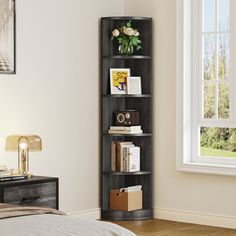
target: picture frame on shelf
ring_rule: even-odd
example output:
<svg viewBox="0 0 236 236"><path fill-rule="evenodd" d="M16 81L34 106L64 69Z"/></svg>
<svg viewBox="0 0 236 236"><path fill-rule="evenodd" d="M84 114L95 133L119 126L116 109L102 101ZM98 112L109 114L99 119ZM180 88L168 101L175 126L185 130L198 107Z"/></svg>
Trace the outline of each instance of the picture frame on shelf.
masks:
<svg viewBox="0 0 236 236"><path fill-rule="evenodd" d="M130 68L110 68L110 93L113 94L127 94L127 77L130 77Z"/></svg>
<svg viewBox="0 0 236 236"><path fill-rule="evenodd" d="M141 77L127 77L127 94L133 95L137 95L142 94L141 83Z"/></svg>

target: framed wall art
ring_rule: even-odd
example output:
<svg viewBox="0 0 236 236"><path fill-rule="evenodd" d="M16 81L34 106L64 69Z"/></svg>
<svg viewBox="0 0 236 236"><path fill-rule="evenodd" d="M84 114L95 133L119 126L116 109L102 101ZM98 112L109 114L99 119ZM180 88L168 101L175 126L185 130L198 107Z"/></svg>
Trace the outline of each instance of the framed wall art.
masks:
<svg viewBox="0 0 236 236"><path fill-rule="evenodd" d="M110 68L110 90L111 94L127 94L127 77L131 76L130 75L130 69L128 68Z"/></svg>
<svg viewBox="0 0 236 236"><path fill-rule="evenodd" d="M14 74L15 72L15 0L0 0L0 74Z"/></svg>

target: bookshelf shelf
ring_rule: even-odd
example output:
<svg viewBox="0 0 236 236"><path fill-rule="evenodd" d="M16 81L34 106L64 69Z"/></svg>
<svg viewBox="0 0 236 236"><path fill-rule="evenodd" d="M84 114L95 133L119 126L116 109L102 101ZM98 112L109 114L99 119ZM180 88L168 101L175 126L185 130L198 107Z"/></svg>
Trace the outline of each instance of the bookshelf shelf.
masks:
<svg viewBox="0 0 236 236"><path fill-rule="evenodd" d="M135 134L115 134L103 133L104 136L118 136L116 137L121 136L125 136L123 137L128 136L143 137L152 136L152 134L151 133L147 133Z"/></svg>
<svg viewBox="0 0 236 236"><path fill-rule="evenodd" d="M108 172L103 172L103 174L110 175L122 176L131 175L150 175L152 174L151 171L147 171L131 172L114 172L110 171L112 172L106 171Z"/></svg>
<svg viewBox="0 0 236 236"><path fill-rule="evenodd" d="M103 97L106 98L150 98L153 97L149 94L132 95L118 95L104 94Z"/></svg>
<svg viewBox="0 0 236 236"><path fill-rule="evenodd" d="M153 179L153 154L152 150L153 146L152 111L153 96L152 91L153 86L152 71L152 19L145 17L103 17L101 20L101 83L100 99L101 103L101 194L101 218L105 220L137 220L153 218ZM115 142L130 142L137 147L140 147L140 167L141 171L135 172L128 172L110 171L119 169L111 165L112 157L111 145ZM141 80L142 94L136 95L118 95L110 94L110 81L109 68L129 68L131 72L131 76L140 76ZM134 211L118 211L110 210L110 191L116 189L122 188L135 185L142 185L142 205L143 209ZM119 46L115 40L111 40L111 33L114 28L127 22L131 21L133 27L139 30L142 43L142 49L129 56L119 54L118 49ZM110 126L114 126L114 113L123 110L134 110L139 112L139 117L141 128L144 132L139 134L112 134L108 133Z"/></svg>
<svg viewBox="0 0 236 236"><path fill-rule="evenodd" d="M112 59L120 59L125 60L132 59L132 60L134 59L141 60L143 59L148 60L152 58L149 56L137 55L127 56L115 55L113 56L103 56L103 58Z"/></svg>

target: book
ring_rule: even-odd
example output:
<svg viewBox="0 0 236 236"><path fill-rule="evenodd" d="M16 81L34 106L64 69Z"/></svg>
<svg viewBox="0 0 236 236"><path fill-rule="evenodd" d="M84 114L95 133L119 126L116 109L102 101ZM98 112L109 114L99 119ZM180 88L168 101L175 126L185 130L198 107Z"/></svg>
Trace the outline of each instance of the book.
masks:
<svg viewBox="0 0 236 236"><path fill-rule="evenodd" d="M121 150L120 157L118 158L122 159L119 161L121 162L120 171L123 172L125 171L125 165L124 167L125 161L124 163L125 154L125 150L130 147L134 147L134 144L125 144L121 145Z"/></svg>
<svg viewBox="0 0 236 236"><path fill-rule="evenodd" d="M116 150L117 142L113 141L112 140L111 147L111 171L116 171Z"/></svg>
<svg viewBox="0 0 236 236"><path fill-rule="evenodd" d="M123 156L124 154L123 159L124 171L127 172L128 172L128 157L129 159L128 152L128 147L125 147L124 149Z"/></svg>
<svg viewBox="0 0 236 236"><path fill-rule="evenodd" d="M127 142L112 141L111 144L111 171L124 172L133 172L140 171L140 147L135 146L132 142L125 141Z"/></svg>
<svg viewBox="0 0 236 236"><path fill-rule="evenodd" d="M125 146L134 146L132 142L124 142L112 141L111 144L111 171L123 171L123 150Z"/></svg>
<svg viewBox="0 0 236 236"><path fill-rule="evenodd" d="M136 131L139 130L137 131L141 130L141 126L110 126L110 130L114 130L127 131Z"/></svg>
<svg viewBox="0 0 236 236"><path fill-rule="evenodd" d="M143 130L108 130L108 133L111 134L139 134L143 133Z"/></svg>
<svg viewBox="0 0 236 236"><path fill-rule="evenodd" d="M124 171L129 172L135 172L140 171L140 147L135 146L133 147L129 146L131 147L127 147L124 152Z"/></svg>
<svg viewBox="0 0 236 236"><path fill-rule="evenodd" d="M116 148L116 171L123 171L123 149L126 144L126 146L129 145L133 145L133 143L131 142L117 142L116 145L117 145Z"/></svg>
<svg viewBox="0 0 236 236"><path fill-rule="evenodd" d="M0 182L12 181L21 180L27 179L29 177L26 175L5 175L5 176L3 175L1 176L0 177Z"/></svg>

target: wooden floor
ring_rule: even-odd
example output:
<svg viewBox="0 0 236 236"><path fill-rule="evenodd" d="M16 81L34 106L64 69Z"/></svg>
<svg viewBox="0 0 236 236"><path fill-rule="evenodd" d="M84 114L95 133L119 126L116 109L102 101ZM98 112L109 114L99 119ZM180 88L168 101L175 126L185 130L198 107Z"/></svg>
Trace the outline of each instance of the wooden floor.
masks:
<svg viewBox="0 0 236 236"><path fill-rule="evenodd" d="M222 228L191 224L176 222L162 220L152 219L153 220L137 221L132 221L126 222L128 221L118 222L113 222L126 228L137 234L139 236L174 236L236 236L236 230L230 229L226 229Z"/></svg>

